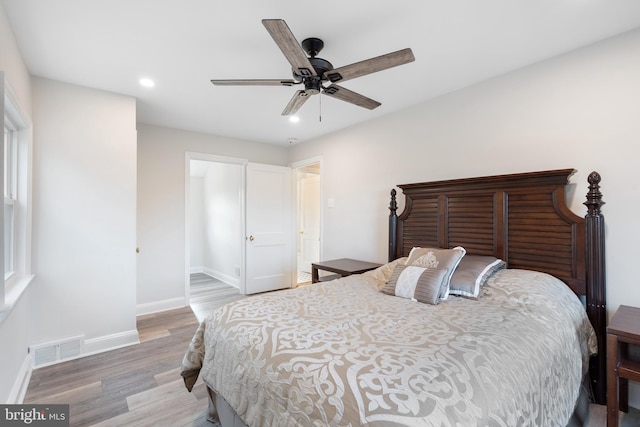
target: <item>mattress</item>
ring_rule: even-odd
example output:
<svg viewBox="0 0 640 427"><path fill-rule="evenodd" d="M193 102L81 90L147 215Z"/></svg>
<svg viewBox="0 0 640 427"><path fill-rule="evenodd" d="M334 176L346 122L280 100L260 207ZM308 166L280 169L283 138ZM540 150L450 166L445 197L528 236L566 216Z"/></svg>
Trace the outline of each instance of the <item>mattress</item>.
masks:
<svg viewBox="0 0 640 427"><path fill-rule="evenodd" d="M597 351L596 337L581 302L563 282L548 274L524 270L507 269L498 272L489 279L477 300L454 296L432 305L381 293L384 281L378 273L354 275L329 282L249 297L224 306L200 324L184 357L181 373L189 390L199 376L215 394L223 399L247 426L456 426L565 426L571 418L588 365L589 356Z"/></svg>

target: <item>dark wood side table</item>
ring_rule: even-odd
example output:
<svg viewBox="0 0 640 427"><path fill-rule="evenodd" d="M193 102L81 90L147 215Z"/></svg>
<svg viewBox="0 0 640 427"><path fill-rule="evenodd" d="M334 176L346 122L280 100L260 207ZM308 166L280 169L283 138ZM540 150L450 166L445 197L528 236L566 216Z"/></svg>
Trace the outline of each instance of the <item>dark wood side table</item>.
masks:
<svg viewBox="0 0 640 427"><path fill-rule="evenodd" d="M363 273L367 271L372 270L381 266L381 264L374 263L346 258L339 259L331 260L311 264L312 283L316 283L320 281L333 280L333 279L350 275ZM320 278L318 274L318 270L328 271L337 274L333 275L330 275Z"/></svg>
<svg viewBox="0 0 640 427"><path fill-rule="evenodd" d="M628 344L640 345L640 308L621 305L608 324L607 332L607 427L617 427L619 420L619 411L628 412L628 380L640 381L640 363L629 359Z"/></svg>

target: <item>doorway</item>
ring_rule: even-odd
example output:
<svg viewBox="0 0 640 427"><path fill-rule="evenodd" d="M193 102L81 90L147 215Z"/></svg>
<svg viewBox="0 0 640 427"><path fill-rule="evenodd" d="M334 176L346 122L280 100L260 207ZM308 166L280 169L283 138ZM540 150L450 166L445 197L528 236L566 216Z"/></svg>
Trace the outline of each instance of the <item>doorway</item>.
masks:
<svg viewBox="0 0 640 427"><path fill-rule="evenodd" d="M242 295L292 287L292 279L295 271L292 200L292 172L290 167L251 163L246 160L198 153L186 152L185 225L185 294L187 303L191 303L191 274L201 273L237 288L238 293Z"/></svg>
<svg viewBox="0 0 640 427"><path fill-rule="evenodd" d="M313 159L293 165L296 194L296 232L297 282L298 286L311 283L311 263L321 261L321 218L322 214L321 203L321 163L319 159Z"/></svg>
<svg viewBox="0 0 640 427"><path fill-rule="evenodd" d="M187 229L185 293L189 304L197 315L202 311L210 311L210 307L218 303L231 301L241 296L240 290L243 260L244 182L244 162L234 159L190 153L186 163L187 168L186 219Z"/></svg>

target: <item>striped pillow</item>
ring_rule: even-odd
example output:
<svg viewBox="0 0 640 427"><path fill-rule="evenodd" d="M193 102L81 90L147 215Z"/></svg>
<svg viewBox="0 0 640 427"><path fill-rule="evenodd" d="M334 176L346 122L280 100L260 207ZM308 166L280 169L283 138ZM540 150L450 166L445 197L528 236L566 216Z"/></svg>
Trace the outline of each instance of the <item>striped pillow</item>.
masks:
<svg viewBox="0 0 640 427"><path fill-rule="evenodd" d="M448 277L448 270L437 268L427 268L415 266L397 265L392 274L389 281L382 290L383 293L416 300L420 302L435 305L438 303L440 294L443 286L446 286Z"/></svg>
<svg viewBox="0 0 640 427"><path fill-rule="evenodd" d="M449 294L449 281L458 264L467 251L461 246L457 246L450 249L413 247L409 254L406 264L420 267L448 269L448 274L445 285L441 290L440 298L444 300L448 298Z"/></svg>

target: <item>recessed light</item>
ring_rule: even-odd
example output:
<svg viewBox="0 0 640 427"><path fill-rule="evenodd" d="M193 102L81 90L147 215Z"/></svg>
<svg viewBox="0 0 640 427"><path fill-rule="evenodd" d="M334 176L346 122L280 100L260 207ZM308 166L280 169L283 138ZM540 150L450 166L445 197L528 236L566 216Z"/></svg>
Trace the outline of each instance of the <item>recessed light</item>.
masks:
<svg viewBox="0 0 640 427"><path fill-rule="evenodd" d="M154 87L155 84L154 81L149 78L141 78L139 81L139 82L141 86L149 88Z"/></svg>
<svg viewBox="0 0 640 427"><path fill-rule="evenodd" d="M289 121L293 123L298 123L300 120L301 119L297 116L290 116Z"/></svg>

